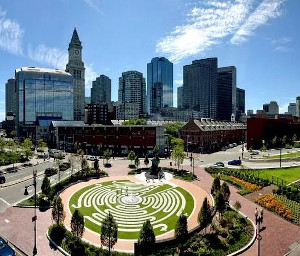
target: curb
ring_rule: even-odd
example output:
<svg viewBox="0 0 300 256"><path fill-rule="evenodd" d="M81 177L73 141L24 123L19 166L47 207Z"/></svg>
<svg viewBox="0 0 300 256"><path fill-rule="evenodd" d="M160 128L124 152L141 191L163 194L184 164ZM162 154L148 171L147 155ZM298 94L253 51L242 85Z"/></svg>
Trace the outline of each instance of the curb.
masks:
<svg viewBox="0 0 300 256"><path fill-rule="evenodd" d="M8 183L5 185L0 185L0 189L3 188L9 187L14 185L22 183L29 180L33 178L31 175L30 177L22 179L18 181L12 183ZM41 176L45 173L41 172L38 174L37 173L37 177Z"/></svg>
<svg viewBox="0 0 300 256"><path fill-rule="evenodd" d="M57 251L58 249L63 255L68 256L72 256L62 248L55 243L50 237L48 233L48 232L47 230L46 236L47 238L50 242L51 243L53 244L56 249L57 247Z"/></svg>

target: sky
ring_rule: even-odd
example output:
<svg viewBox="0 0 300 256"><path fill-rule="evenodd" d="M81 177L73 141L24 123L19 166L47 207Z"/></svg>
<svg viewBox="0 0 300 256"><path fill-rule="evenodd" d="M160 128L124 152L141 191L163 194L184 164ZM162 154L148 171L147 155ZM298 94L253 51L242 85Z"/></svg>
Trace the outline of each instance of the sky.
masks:
<svg viewBox="0 0 300 256"><path fill-rule="evenodd" d="M91 82L103 73L112 79L112 100L117 101L118 80L122 73L133 69L142 72L147 77L147 65L153 57L165 57L174 63L174 103L177 104L177 87L182 85L184 65L191 64L193 60L212 57L218 57L218 66L237 66L237 86L246 90L246 109L262 109L262 105L273 100L277 101L282 114L286 111L288 104L300 96L300 70L299 66L300 52L299 14L300 0L102 0L0 0L0 121L5 119L5 82L14 76L15 69L28 66L65 69L67 61L67 49L75 26L83 45L83 59L86 69L86 96L90 96Z"/></svg>

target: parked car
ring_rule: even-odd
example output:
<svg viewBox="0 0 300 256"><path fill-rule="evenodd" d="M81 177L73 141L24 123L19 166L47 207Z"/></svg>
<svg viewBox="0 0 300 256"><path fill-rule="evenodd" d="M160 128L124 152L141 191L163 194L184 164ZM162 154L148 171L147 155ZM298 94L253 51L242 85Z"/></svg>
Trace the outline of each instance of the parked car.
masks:
<svg viewBox="0 0 300 256"><path fill-rule="evenodd" d="M228 149L226 147L222 147L221 150L222 151L226 151Z"/></svg>
<svg viewBox="0 0 300 256"><path fill-rule="evenodd" d="M229 148L233 148L234 147L233 144L229 144Z"/></svg>
<svg viewBox="0 0 300 256"><path fill-rule="evenodd" d="M235 143L231 144L235 147L237 146L237 143Z"/></svg>
<svg viewBox="0 0 300 256"><path fill-rule="evenodd" d="M89 156L88 155L87 160L94 161L98 158L95 156Z"/></svg>
<svg viewBox="0 0 300 256"><path fill-rule="evenodd" d="M2 184L6 182L5 176L2 174L0 174L0 184ZM0 253L0 255L1 255L1 254Z"/></svg>
<svg viewBox="0 0 300 256"><path fill-rule="evenodd" d="M18 172L18 168L16 167L8 167L10 168L6 168L6 172L9 173L13 173Z"/></svg>
<svg viewBox="0 0 300 256"><path fill-rule="evenodd" d="M50 176L57 174L58 170L55 168L46 168L44 174L49 177Z"/></svg>
<svg viewBox="0 0 300 256"><path fill-rule="evenodd" d="M59 165L59 167L60 171L64 171L70 168L71 166L72 165L68 162L63 162L63 163Z"/></svg>
<svg viewBox="0 0 300 256"><path fill-rule="evenodd" d="M241 160L239 159L234 160L228 161L228 165L241 165Z"/></svg>
<svg viewBox="0 0 300 256"><path fill-rule="evenodd" d="M225 166L223 162L216 162L216 163L211 166L213 167L224 167Z"/></svg>
<svg viewBox="0 0 300 256"><path fill-rule="evenodd" d="M6 240L4 240L1 236L0 238L0 255L3 256L15 256L16 254L14 250L9 246Z"/></svg>
<svg viewBox="0 0 300 256"><path fill-rule="evenodd" d="M259 153L259 151L254 151L254 149L251 153L250 151L250 155L258 155Z"/></svg>

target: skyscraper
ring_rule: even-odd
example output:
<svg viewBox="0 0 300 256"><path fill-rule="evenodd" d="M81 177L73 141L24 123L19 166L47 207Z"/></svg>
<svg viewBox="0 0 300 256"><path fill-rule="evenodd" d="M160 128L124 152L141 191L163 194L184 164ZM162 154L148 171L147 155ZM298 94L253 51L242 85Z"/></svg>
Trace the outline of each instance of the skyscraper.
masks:
<svg viewBox="0 0 300 256"><path fill-rule="evenodd" d="M15 79L11 78L12 79L9 79L5 85L5 97L6 97L5 101L6 111L6 116L8 112L15 114L17 113L17 100L16 102L17 88L15 83Z"/></svg>
<svg viewBox="0 0 300 256"><path fill-rule="evenodd" d="M300 96L296 97L296 116L299 117L300 117Z"/></svg>
<svg viewBox="0 0 300 256"><path fill-rule="evenodd" d="M216 119L217 115L217 68L218 62L217 58L210 58L206 59L197 60L193 61L191 65L187 65L183 67L183 93L184 97L183 102L183 108L198 111L202 113L202 117L206 117Z"/></svg>
<svg viewBox="0 0 300 256"><path fill-rule="evenodd" d="M129 103L137 103L138 105L138 113L140 117L143 117L146 113L146 84L145 79L143 76L143 74L137 71L128 71L122 73L122 77L119 78L119 83L118 98L119 102L123 103L124 105L124 109L126 108L126 104Z"/></svg>
<svg viewBox="0 0 300 256"><path fill-rule="evenodd" d="M112 110L111 99L111 79L108 77L104 75L100 75L100 77L97 77L95 81L92 82L91 95L91 103L94 104L101 104L106 103L110 112Z"/></svg>
<svg viewBox="0 0 300 256"><path fill-rule="evenodd" d="M236 69L233 65L228 67L224 67L218 68L217 92L218 98L217 118L220 120L231 120L232 113L236 117Z"/></svg>
<svg viewBox="0 0 300 256"><path fill-rule="evenodd" d="M177 86L177 107L180 111L183 107L183 86L179 86L178 88Z"/></svg>
<svg viewBox="0 0 300 256"><path fill-rule="evenodd" d="M236 120L240 120L242 114L245 113L245 90L240 88L236 88Z"/></svg>
<svg viewBox="0 0 300 256"><path fill-rule="evenodd" d="M74 29L71 41L68 48L68 52L69 60L66 66L66 71L72 75L74 79L73 81L74 85L73 96L74 120L83 121L85 116L85 69L84 64L82 60L82 47L81 42L79 39L78 34L76 29Z"/></svg>
<svg viewBox="0 0 300 256"><path fill-rule="evenodd" d="M288 114L293 115L291 116L296 116L296 103L289 103L288 110Z"/></svg>
<svg viewBox="0 0 300 256"><path fill-rule="evenodd" d="M150 113L159 112L161 108L166 107L173 107L173 64L167 59L163 57L156 57L151 60L151 62L147 64L147 112ZM157 94L152 92L152 90L156 83L157 88L157 83L160 83L162 86L162 100L161 105L159 110L157 110L157 100L155 98Z"/></svg>
<svg viewBox="0 0 300 256"><path fill-rule="evenodd" d="M22 67L22 68L16 70L15 75L16 85L18 89L17 92L17 105L18 107L16 117L17 125L32 125L36 123L38 118L42 118L66 120L73 120L73 77L67 72L55 69L35 68Z"/></svg>
<svg viewBox="0 0 300 256"><path fill-rule="evenodd" d="M279 114L279 107L276 101L270 101L270 103L263 104L263 110L264 110L266 114L275 115Z"/></svg>

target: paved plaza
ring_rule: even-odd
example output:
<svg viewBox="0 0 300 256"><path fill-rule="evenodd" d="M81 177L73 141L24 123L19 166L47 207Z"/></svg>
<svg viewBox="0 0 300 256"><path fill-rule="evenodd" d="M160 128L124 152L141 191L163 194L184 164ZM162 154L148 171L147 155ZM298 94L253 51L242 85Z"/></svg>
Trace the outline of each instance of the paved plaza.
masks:
<svg viewBox="0 0 300 256"><path fill-rule="evenodd" d="M293 243L300 243L300 227L289 222L271 212L265 210L264 215L264 221L263 225L265 228L261 233L262 237L261 246L261 255L266 256L270 255L281 256L290 251L289 248ZM31 221L33 214L33 208L20 208L10 207L0 214L0 222L1 228L0 233L5 236L27 254L31 255L33 246L33 224ZM47 228L52 224L51 215L51 210L43 212L38 211L37 230L37 241L38 255L61 255L59 252L52 249L46 236ZM104 168L109 174L108 180L118 180L122 179L130 180L134 182L140 182L135 176L126 176L129 170L128 165L129 161L124 159L111 159L112 167L108 168ZM213 179L209 174L205 172L203 167L198 164L194 168L195 173L198 177L198 180L188 183L190 187L194 187L203 191L202 194L209 193ZM239 195L236 188L230 185L231 194L230 203L234 204L236 200L240 201L242 206L241 211L254 221L254 214L255 208L259 206L246 198ZM100 240L99 235L92 232L86 231L84 236L94 243L99 244ZM257 255L257 242L255 242L249 250L242 254L248 256ZM173 179L172 181L182 188L187 183L182 181ZM170 159L162 160L160 166L170 166ZM196 225L196 219L191 219L188 225ZM85 187L88 183L84 182L74 186ZM67 213L66 224L70 223L70 215ZM125 243L123 249L128 250L132 249ZM183 166L188 170L192 170L190 165ZM101 182L103 179L90 181L91 182ZM195 212L199 212L199 204L195 210ZM23 191L15 191L15 193L22 193ZM94 238L89 237L92 233ZM70 197L74 191L69 194ZM194 193L189 190L192 195ZM198 191L196 195L199 197Z"/></svg>

